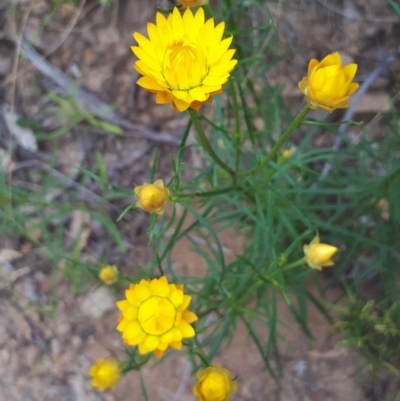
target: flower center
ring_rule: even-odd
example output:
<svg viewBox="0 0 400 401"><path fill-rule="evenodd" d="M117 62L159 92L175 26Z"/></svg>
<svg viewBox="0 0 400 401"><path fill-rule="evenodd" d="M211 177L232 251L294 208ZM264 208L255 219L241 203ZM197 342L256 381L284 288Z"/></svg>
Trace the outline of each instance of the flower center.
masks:
<svg viewBox="0 0 400 401"><path fill-rule="evenodd" d="M163 64L163 75L171 89L176 90L188 90L200 86L208 71L207 61L204 52L198 46L187 37L183 37L173 42L167 49L164 55Z"/></svg>
<svg viewBox="0 0 400 401"><path fill-rule="evenodd" d="M156 296L152 296L143 302L138 309L138 321L144 332L150 335L162 335L171 329L174 325L176 314L176 309L172 303L166 298Z"/></svg>

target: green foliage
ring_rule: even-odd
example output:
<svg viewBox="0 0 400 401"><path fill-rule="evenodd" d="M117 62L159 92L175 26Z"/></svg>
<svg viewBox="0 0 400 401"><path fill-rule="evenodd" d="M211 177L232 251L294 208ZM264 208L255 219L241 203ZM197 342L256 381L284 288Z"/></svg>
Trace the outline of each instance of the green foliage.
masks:
<svg viewBox="0 0 400 401"><path fill-rule="evenodd" d="M389 306L376 304L373 300L365 301L353 297L353 299L350 303L342 312L342 316L336 324L338 331L344 334L345 339L340 342L341 345L348 345L361 351L365 356L368 362L373 365L375 371L382 369L387 370L391 373L398 375L400 374L399 366L400 358L400 306L398 302Z"/></svg>

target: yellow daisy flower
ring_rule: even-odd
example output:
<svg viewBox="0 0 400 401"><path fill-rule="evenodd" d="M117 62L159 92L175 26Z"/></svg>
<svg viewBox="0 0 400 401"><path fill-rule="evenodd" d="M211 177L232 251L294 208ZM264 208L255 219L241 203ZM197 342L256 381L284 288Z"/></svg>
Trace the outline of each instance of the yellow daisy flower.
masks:
<svg viewBox="0 0 400 401"><path fill-rule="evenodd" d="M97 359L94 365L89 369L89 375L92 379L91 385L101 391L111 389L111 390L115 388L116 383L120 380L121 376L121 370L118 362L111 358L109 359Z"/></svg>
<svg viewBox="0 0 400 401"><path fill-rule="evenodd" d="M315 59L311 59L308 68L308 76L304 78L297 84L304 95L309 107L313 109L321 108L329 112L331 112L337 108L345 108L349 107L348 98L358 89L359 84L352 82L357 71L357 64L352 63L342 68L340 55L336 52L328 55L320 62Z"/></svg>
<svg viewBox="0 0 400 401"><path fill-rule="evenodd" d="M237 384L233 380L230 372L226 369L218 365L216 365L197 372L198 383L193 387L193 394L198 397L198 401L230 401L230 395L237 390Z"/></svg>
<svg viewBox="0 0 400 401"><path fill-rule="evenodd" d="M131 284L126 293L126 299L118 302L117 306L123 312L116 330L122 332L122 340L129 345L138 346L140 355L155 351L156 357L161 357L167 348L182 349L182 339L195 336L195 331L190 324L197 320L197 315L187 310L191 300L190 296L184 294L183 285L169 284L166 276L149 280L142 280L137 284Z"/></svg>
<svg viewBox="0 0 400 401"><path fill-rule="evenodd" d="M213 17L205 22L204 9L200 7L194 15L189 8L181 15L177 7L166 19L160 12L156 16L156 24L148 23L147 28L149 39L136 31L133 35L139 46L133 46L132 50L138 59L133 67L143 76L136 82L142 87L156 94L156 104L163 104L171 103L176 111L183 112L190 107L197 110L201 107L204 102L211 101L213 95L222 92L222 85L226 83L238 60L232 60L235 50L229 48L233 37L222 39L225 26L223 22L215 26Z"/></svg>
<svg viewBox="0 0 400 401"><path fill-rule="evenodd" d="M106 266L102 268L98 276L100 280L104 282L106 285L110 285L117 281L118 277L118 271L116 266L114 265L109 265L111 266Z"/></svg>
<svg viewBox="0 0 400 401"><path fill-rule="evenodd" d="M142 186L138 186L134 189L134 193L139 197L138 201L136 202L136 206L148 212L153 212L159 215L164 214L164 209L165 205L169 202L169 196L170 192L169 189L164 187L163 179L160 179L151 184L145 182Z"/></svg>
<svg viewBox="0 0 400 401"><path fill-rule="evenodd" d="M322 267L326 267L334 265L334 263L331 259L336 253L339 249L329 244L320 243L320 240L318 236L316 236L309 245L304 245L303 250L304 250L305 258L306 263L313 269L322 270Z"/></svg>

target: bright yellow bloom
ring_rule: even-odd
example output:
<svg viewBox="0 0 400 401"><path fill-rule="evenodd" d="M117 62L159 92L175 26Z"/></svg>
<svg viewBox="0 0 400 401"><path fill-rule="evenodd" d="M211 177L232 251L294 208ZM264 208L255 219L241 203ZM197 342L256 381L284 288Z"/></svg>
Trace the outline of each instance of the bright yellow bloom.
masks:
<svg viewBox="0 0 400 401"><path fill-rule="evenodd" d="M318 236L316 236L309 245L304 245L303 250L304 250L305 258L306 263L313 269L322 270L322 267L332 266L334 263L331 259L336 253L339 249L329 244L320 243L320 240Z"/></svg>
<svg viewBox="0 0 400 401"><path fill-rule="evenodd" d="M177 2L181 4L184 7L196 7L206 5L209 3L209 0L177 0Z"/></svg>
<svg viewBox="0 0 400 401"><path fill-rule="evenodd" d="M122 339L126 344L139 347L139 353L144 354L154 351L157 357L161 357L168 347L182 349L182 339L195 336L195 331L190 324L197 320L197 315L187 310L191 300L190 296L184 294L183 285L169 284L166 276L149 280L141 280L139 284L131 284L126 293L126 300L118 301L117 306L123 312L116 330L122 332Z"/></svg>
<svg viewBox="0 0 400 401"><path fill-rule="evenodd" d="M298 85L303 94L310 108L314 109L321 108L329 112L331 112L337 108L345 108L349 107L348 99L358 88L359 84L352 82L357 70L357 64L352 63L342 68L340 55L336 52L327 56L320 62L315 59L311 59L308 68L308 76L303 78Z"/></svg>
<svg viewBox="0 0 400 401"><path fill-rule="evenodd" d="M151 184L145 182L142 186L138 186L134 189L134 193L139 197L138 201L136 202L136 206L148 212L153 212L159 215L164 214L164 209L165 205L169 202L169 196L170 192L169 189L164 187L163 179L160 179Z"/></svg>
<svg viewBox="0 0 400 401"><path fill-rule="evenodd" d="M194 395L198 397L198 401L230 401L230 395L237 390L237 384L232 379L230 372L218 365L216 365L197 372L198 383L194 386L193 391Z"/></svg>
<svg viewBox="0 0 400 401"><path fill-rule="evenodd" d="M102 268L98 276L106 285L110 285L117 281L118 277L118 271L116 266L114 265L109 265L111 266L106 266Z"/></svg>
<svg viewBox="0 0 400 401"><path fill-rule="evenodd" d="M214 27L214 18L205 21L203 8L199 8L194 16L189 7L181 16L177 7L166 19L160 12L156 16L156 24L148 23L147 28L149 39L137 32L133 33L138 45L131 48L138 59L133 67L143 76L136 82L142 87L156 94L156 104L163 104L172 103L175 110L182 112L190 107L197 110L201 107L203 103L212 100L212 95L221 93L222 85L226 83L238 60L231 60L236 50L228 49L233 37L222 39L225 26L223 22Z"/></svg>
<svg viewBox="0 0 400 401"><path fill-rule="evenodd" d="M95 364L91 367L89 371L89 375L92 379L91 385L101 391L109 389L114 389L116 384L121 378L121 370L118 362L113 359L97 359Z"/></svg>

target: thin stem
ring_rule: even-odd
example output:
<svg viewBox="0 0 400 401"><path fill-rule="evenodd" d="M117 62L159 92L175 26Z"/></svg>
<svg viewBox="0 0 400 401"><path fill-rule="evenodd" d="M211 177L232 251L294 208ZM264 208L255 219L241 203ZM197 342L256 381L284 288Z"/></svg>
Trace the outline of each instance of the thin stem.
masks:
<svg viewBox="0 0 400 401"><path fill-rule="evenodd" d="M281 267L281 271L284 271L289 270L295 267L297 267L305 264L303 256L302 258L294 262L284 265Z"/></svg>
<svg viewBox="0 0 400 401"><path fill-rule="evenodd" d="M239 175L245 175L256 174L260 171L270 162L271 162L276 155L280 150L284 144L290 137L303 121L305 117L308 113L310 109L308 105L306 105L295 118L292 122L277 141L271 151L265 159L257 166L245 172L239 173Z"/></svg>
<svg viewBox="0 0 400 401"><path fill-rule="evenodd" d="M235 126L234 136L235 154L235 172L237 173L239 169L241 141L240 134L239 108L238 102L236 96L236 92L233 84L232 81L229 81L229 86L234 114Z"/></svg>
<svg viewBox="0 0 400 401"><path fill-rule="evenodd" d="M196 335L193 339L194 344L195 342L196 348L197 349L193 350L193 353L200 357L200 358L205 366L208 367L212 366L212 365L209 359L203 350L202 346L200 342L197 337Z"/></svg>
<svg viewBox="0 0 400 401"><path fill-rule="evenodd" d="M236 176L235 172L222 161L217 155L212 148L207 138L201 125L197 111L189 108L188 110L193 124L197 133L199 140L200 144L207 153L214 161L217 164L223 169L228 172L233 179Z"/></svg>

